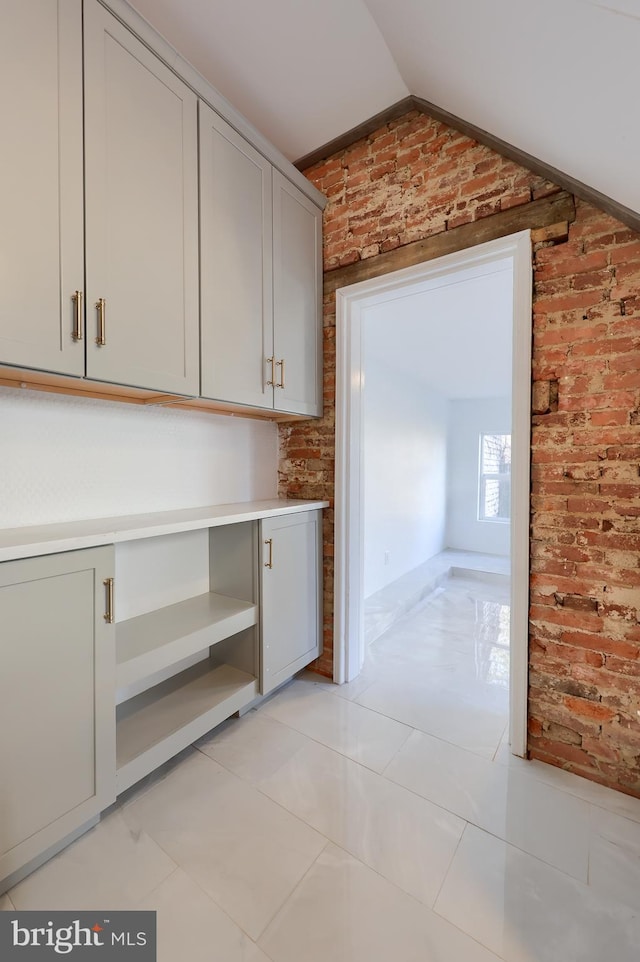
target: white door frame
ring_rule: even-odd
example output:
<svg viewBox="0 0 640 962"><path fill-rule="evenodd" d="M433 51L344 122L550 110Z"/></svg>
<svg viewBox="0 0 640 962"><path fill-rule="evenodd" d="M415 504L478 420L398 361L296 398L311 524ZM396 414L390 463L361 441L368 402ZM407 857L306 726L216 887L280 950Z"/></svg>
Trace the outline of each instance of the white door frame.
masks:
<svg viewBox="0 0 640 962"><path fill-rule="evenodd" d="M362 342L363 310L371 305L470 278L485 271L495 261L511 258L513 267L512 416L511 624L510 744L512 753L525 756L527 740L529 557L532 287L531 232L528 230L336 290L336 431L334 681L341 684L357 676L364 661L364 626L363 581L364 562L363 473L363 371Z"/></svg>

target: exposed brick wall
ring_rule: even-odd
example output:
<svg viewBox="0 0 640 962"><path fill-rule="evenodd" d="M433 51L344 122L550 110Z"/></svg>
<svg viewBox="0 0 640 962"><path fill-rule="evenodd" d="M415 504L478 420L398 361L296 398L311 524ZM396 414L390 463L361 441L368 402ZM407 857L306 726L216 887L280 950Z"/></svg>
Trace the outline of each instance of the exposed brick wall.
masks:
<svg viewBox="0 0 640 962"><path fill-rule="evenodd" d="M578 201L576 220L561 243L538 234L533 249L534 307L529 754L640 797L640 626L637 621L640 583L640 237L604 213ZM305 173L329 198L324 221L326 272L551 193L558 188L440 123L414 111ZM332 504L325 517L325 652L317 667L326 674L332 673L333 523L335 340L335 298L332 293L324 304L325 415L322 420L281 426L280 488L283 495L328 499Z"/></svg>
<svg viewBox="0 0 640 962"><path fill-rule="evenodd" d="M640 237L605 214L581 204L567 243L534 252L534 407L532 437L532 500L529 745L532 756L568 767L595 780L640 796L640 626L638 622L640 595L640 298Z"/></svg>

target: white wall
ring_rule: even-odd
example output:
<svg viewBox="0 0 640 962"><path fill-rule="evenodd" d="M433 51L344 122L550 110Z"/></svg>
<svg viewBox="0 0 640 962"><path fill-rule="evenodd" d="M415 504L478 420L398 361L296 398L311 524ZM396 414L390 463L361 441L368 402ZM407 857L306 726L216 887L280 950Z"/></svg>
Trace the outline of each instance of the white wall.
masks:
<svg viewBox="0 0 640 962"><path fill-rule="evenodd" d="M275 497L277 473L277 428L271 423L231 417L27 391L0 387L0 528L135 513Z"/></svg>
<svg viewBox="0 0 640 962"><path fill-rule="evenodd" d="M386 361L366 353L365 360L363 468L364 472L364 594L365 598L425 561L442 549L445 530L446 484L447 400L427 387L416 376L390 367ZM389 560L385 565L385 552L389 552Z"/></svg>
<svg viewBox="0 0 640 962"><path fill-rule="evenodd" d="M478 521L479 433L511 434L511 397L490 399L451 400L449 410L447 485L447 524L446 541L448 547L460 550L469 550L500 555L510 555L510 524L504 523Z"/></svg>

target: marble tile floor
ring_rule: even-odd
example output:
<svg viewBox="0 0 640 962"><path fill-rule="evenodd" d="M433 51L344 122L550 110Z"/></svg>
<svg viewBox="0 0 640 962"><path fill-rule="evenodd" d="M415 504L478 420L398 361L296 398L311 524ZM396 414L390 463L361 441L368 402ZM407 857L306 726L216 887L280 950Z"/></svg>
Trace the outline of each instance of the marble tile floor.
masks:
<svg viewBox="0 0 640 962"><path fill-rule="evenodd" d="M381 589L370 595L364 602L364 632L365 642L368 646L392 626L395 621L407 614L452 576L473 577L475 573L485 581L496 580L504 583L510 572L510 561L508 557L451 549L447 548Z"/></svg>
<svg viewBox="0 0 640 962"><path fill-rule="evenodd" d="M636 962L640 957L640 801L542 764L511 757L505 740L508 682L508 599L504 584L453 576L423 603L370 646L362 678L340 689L308 671L241 719L230 720L122 797L100 824L0 899L0 909L139 907L158 910L159 962L377 962Z"/></svg>

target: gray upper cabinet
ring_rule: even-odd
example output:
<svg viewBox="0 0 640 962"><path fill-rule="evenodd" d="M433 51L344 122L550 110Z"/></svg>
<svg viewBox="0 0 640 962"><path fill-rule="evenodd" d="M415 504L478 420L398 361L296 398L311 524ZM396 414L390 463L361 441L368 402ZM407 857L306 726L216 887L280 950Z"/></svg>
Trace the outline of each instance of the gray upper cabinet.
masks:
<svg viewBox="0 0 640 962"><path fill-rule="evenodd" d="M274 168L273 180L274 214L273 218L274 312L274 347L276 363L276 386L274 395L275 409L303 415L322 416L322 211L293 184Z"/></svg>
<svg viewBox="0 0 640 962"><path fill-rule="evenodd" d="M197 170L197 96L96 0L86 0L84 23L87 328L87 375L92 378L180 394L199 394L198 338L198 195Z"/></svg>
<svg viewBox="0 0 640 962"><path fill-rule="evenodd" d="M76 304L75 291L84 292L82 150L82 45L80 0L3 0L0 36L0 112L3 127L0 190L0 357L4 363L79 376L84 372L84 341L74 338L77 308L82 319L82 300Z"/></svg>
<svg viewBox="0 0 640 962"><path fill-rule="evenodd" d="M114 714L115 663L113 626L104 619L106 596L104 581L113 576L113 547L102 547L0 564L0 704L2 711L0 737L0 879L11 876L93 818L115 799L115 737Z"/></svg>
<svg viewBox="0 0 640 962"><path fill-rule="evenodd" d="M200 139L201 323L201 384L203 397L265 408L273 408L273 387L269 385L271 366L267 359L273 357L272 268L271 245L272 223L271 164L204 103L199 103Z"/></svg>
<svg viewBox="0 0 640 962"><path fill-rule="evenodd" d="M202 393L204 397L303 415L321 415L321 211L202 101L200 105L201 353Z"/></svg>
<svg viewBox="0 0 640 962"><path fill-rule="evenodd" d="M4 131L0 195L0 364L191 398L262 411L311 416L322 415L321 195L291 167L291 181L272 165L287 169L282 158L189 67L123 4L117 3L118 18L98 0L3 0L0 16L0 111ZM56 377L40 380L44 386L77 391L76 380ZM9 371L9 380L22 380L22 371ZM79 390L91 394L92 384L80 384Z"/></svg>

